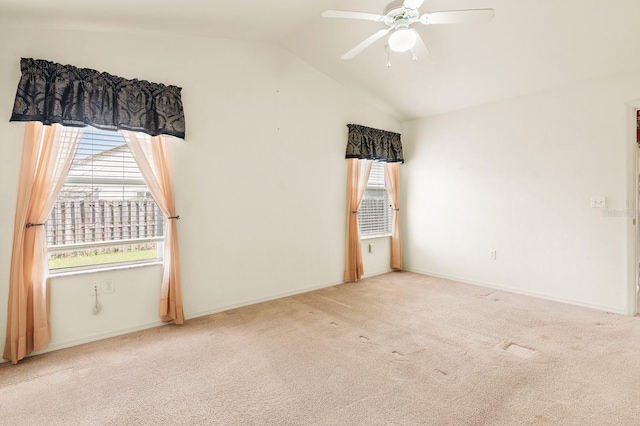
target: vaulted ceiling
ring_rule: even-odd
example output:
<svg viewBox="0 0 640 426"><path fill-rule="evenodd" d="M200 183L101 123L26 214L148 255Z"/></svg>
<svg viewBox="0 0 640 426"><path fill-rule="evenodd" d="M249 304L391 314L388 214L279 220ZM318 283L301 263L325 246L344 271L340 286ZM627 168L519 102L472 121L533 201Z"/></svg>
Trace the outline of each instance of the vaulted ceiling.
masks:
<svg viewBox="0 0 640 426"><path fill-rule="evenodd" d="M151 31L219 38L246 39L278 43L344 85L365 94L391 111L401 120L448 112L492 101L540 91L594 78L640 70L640 0L426 0L420 9L421 13L444 10L494 8L496 17L490 22L481 24L416 26L431 52L429 57L420 52L418 61L412 61L411 53L391 53L391 67L387 67L385 39L379 40L350 61L339 59L343 54L375 32L386 27L380 22L321 18L321 12L330 9L383 13L389 0L149 0L0 0L0 25L18 26L27 25L88 29L106 31Z"/></svg>

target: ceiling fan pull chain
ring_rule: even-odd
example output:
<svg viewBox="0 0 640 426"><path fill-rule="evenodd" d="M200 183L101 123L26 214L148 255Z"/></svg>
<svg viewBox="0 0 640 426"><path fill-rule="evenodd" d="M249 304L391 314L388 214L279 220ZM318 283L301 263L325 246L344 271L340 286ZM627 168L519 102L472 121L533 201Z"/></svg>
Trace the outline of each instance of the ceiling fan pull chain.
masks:
<svg viewBox="0 0 640 426"><path fill-rule="evenodd" d="M391 67L390 54L390 50L387 45L386 52L387 50L387 61L386 65L388 68Z"/></svg>
<svg viewBox="0 0 640 426"><path fill-rule="evenodd" d="M412 53L412 60L417 62L418 58L415 52L415 46L411 49Z"/></svg>

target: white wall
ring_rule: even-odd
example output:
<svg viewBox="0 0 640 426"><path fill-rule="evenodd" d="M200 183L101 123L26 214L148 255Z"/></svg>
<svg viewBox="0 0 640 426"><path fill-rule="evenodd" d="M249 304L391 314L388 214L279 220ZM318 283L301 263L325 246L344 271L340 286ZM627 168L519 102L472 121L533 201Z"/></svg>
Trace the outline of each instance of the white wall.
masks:
<svg viewBox="0 0 640 426"><path fill-rule="evenodd" d="M629 101L640 98L640 73L577 84L573 86L490 104L449 114L408 122L403 125L403 140L407 161L403 168L404 227L410 231L404 233L405 266L410 270L482 284L622 313L632 311L632 299L628 292L627 261L633 266L633 259L627 259L627 237L632 217L603 217L603 209L590 208L590 197L606 196L609 209L624 210L632 206L634 155ZM489 260L490 250L497 250L497 260Z"/></svg>
<svg viewBox="0 0 640 426"><path fill-rule="evenodd" d="M96 69L122 76L182 86L188 139L172 143L178 209L184 304L187 318L343 281L346 169L344 157L348 123L357 123L398 132L399 123L282 48L257 42L51 30L0 28L0 118L0 184L0 253L0 342L4 342L13 221L23 125L8 122L20 73L19 57L32 57ZM159 266L54 278L51 286L52 308L52 349L156 324L160 270ZM115 293L101 296L104 311L94 318L87 283L113 277L116 287ZM388 239L381 239L376 253L365 256L366 275L388 271Z"/></svg>

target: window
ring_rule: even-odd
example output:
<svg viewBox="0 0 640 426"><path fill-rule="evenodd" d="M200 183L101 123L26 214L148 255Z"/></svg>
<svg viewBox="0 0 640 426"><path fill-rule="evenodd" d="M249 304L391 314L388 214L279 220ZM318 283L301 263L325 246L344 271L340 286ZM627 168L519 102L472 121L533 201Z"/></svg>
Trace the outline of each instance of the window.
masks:
<svg viewBox="0 0 640 426"><path fill-rule="evenodd" d="M393 210L388 199L384 163L373 161L365 193L362 202L358 211L359 231L361 236L384 235L391 235L392 226Z"/></svg>
<svg viewBox="0 0 640 426"><path fill-rule="evenodd" d="M151 196L135 161L121 133L86 128L81 138L69 173L59 194L46 225L50 269L161 260L164 226L164 216Z"/></svg>

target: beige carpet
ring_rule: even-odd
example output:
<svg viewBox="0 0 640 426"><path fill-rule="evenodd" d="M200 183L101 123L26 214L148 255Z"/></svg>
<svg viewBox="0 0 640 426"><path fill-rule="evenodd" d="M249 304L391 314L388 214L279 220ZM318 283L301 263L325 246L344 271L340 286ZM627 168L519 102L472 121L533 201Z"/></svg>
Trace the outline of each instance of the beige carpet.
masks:
<svg viewBox="0 0 640 426"><path fill-rule="evenodd" d="M182 326L167 326L29 358L16 366L5 363L0 366L0 425L191 424L240 425L454 425L640 425L640 320L410 273L393 273L365 280L193 320Z"/></svg>

